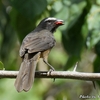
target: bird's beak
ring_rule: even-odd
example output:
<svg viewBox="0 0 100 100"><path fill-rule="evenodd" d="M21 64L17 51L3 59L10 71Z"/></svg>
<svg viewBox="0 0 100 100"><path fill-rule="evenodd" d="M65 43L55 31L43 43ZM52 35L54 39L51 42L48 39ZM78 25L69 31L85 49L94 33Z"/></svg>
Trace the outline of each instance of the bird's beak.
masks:
<svg viewBox="0 0 100 100"><path fill-rule="evenodd" d="M63 20L56 20L55 23L57 25L64 25L64 24Z"/></svg>

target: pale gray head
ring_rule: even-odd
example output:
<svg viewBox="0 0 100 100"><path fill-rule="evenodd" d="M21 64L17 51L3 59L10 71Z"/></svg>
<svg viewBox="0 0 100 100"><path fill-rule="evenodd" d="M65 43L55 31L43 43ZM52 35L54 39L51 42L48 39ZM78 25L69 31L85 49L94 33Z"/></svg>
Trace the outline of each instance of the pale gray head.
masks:
<svg viewBox="0 0 100 100"><path fill-rule="evenodd" d="M53 17L49 17L44 19L43 19L38 26L38 28L50 30L48 31L53 32L57 29L56 28L64 24L63 22L64 21Z"/></svg>

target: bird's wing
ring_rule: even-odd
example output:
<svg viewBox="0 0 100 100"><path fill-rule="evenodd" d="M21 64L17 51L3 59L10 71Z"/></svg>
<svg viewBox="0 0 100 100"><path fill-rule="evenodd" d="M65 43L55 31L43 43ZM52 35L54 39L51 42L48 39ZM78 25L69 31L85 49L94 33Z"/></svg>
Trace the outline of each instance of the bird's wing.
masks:
<svg viewBox="0 0 100 100"><path fill-rule="evenodd" d="M25 54L26 50L28 53L33 53L42 51L52 48L55 44L55 39L54 39L52 34L49 32L43 31L45 32L42 31L40 32L35 33L37 34L31 34L27 35L25 39L23 40L20 50L20 55L21 57Z"/></svg>

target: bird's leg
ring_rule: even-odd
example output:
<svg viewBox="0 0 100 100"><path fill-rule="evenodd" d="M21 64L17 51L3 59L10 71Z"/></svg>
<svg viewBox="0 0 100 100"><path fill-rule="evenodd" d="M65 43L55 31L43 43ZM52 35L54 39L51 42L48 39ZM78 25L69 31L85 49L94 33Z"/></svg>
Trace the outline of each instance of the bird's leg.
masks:
<svg viewBox="0 0 100 100"><path fill-rule="evenodd" d="M48 59L43 59L43 60L50 68L49 72L48 70L49 76L53 70L54 71L56 70L52 67L54 66L51 66L46 60ZM54 80L52 81L55 81L55 77Z"/></svg>
<svg viewBox="0 0 100 100"><path fill-rule="evenodd" d="M49 76L53 70L54 71L56 70L53 68L54 67L50 65L47 60L48 58L48 57L50 50L46 50L48 51L44 51L42 54L43 59L44 63L48 65L50 68L50 70L48 72ZM55 77L54 80L52 81L55 81Z"/></svg>
<svg viewBox="0 0 100 100"><path fill-rule="evenodd" d="M45 63L46 64L50 67L50 71L55 71L54 67L49 64L46 60L47 59L43 59L43 60Z"/></svg>
<svg viewBox="0 0 100 100"><path fill-rule="evenodd" d="M49 71L53 70L51 71L55 71L55 69L53 68L54 67L50 65L47 60L48 58L48 57L50 50L45 50L47 51L42 52L41 56L42 56L44 63L48 65L49 66L51 70Z"/></svg>

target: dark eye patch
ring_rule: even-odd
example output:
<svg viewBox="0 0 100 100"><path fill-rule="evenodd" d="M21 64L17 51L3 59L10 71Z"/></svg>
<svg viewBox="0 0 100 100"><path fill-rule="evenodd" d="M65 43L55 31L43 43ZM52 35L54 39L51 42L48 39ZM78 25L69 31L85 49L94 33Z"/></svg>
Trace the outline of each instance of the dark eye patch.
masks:
<svg viewBox="0 0 100 100"><path fill-rule="evenodd" d="M46 22L50 23L53 22L49 20Z"/></svg>

